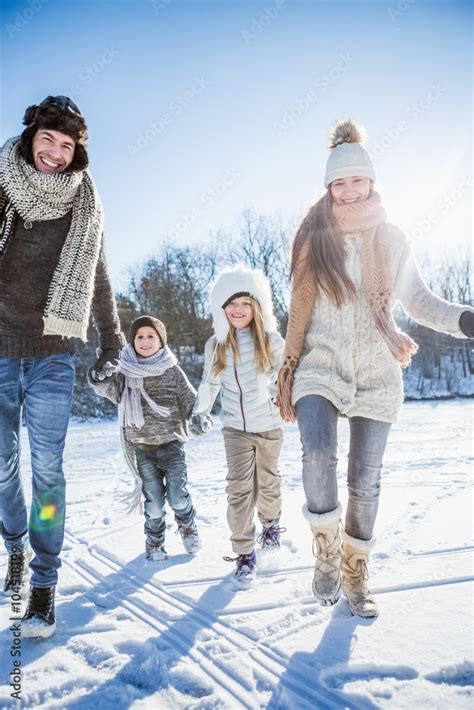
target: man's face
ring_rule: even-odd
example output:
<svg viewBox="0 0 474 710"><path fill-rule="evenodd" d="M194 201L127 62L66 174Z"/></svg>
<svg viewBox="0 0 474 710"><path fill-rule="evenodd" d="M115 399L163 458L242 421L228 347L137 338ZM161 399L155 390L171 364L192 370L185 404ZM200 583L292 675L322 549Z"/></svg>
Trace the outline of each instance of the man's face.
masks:
<svg viewBox="0 0 474 710"><path fill-rule="evenodd" d="M64 172L71 163L74 157L75 149L75 141L68 135L59 131L48 129L38 129L33 138L32 143L32 150L35 168L40 172L47 174L51 174Z"/></svg>

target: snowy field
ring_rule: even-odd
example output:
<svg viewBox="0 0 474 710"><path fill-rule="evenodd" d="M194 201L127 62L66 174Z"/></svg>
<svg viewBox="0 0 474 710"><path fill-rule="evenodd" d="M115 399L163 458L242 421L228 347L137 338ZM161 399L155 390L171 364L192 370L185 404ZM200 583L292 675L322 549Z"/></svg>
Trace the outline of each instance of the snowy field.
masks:
<svg viewBox="0 0 474 710"><path fill-rule="evenodd" d="M190 484L204 547L195 559L185 554L170 515L167 532L168 561L161 563L146 563L142 519L126 515L114 493L130 484L121 456L115 423L71 424L67 441L65 466L68 483L68 510L63 560L57 596L58 632L47 641L21 641L22 708L178 709L268 708L272 710L314 710L334 708L453 709L474 707L472 580L472 497L471 464L472 400L433 403L406 403L400 423L393 428L386 456L376 535L378 542L371 564L371 584L382 614L374 621L352 617L344 599L333 608L320 607L311 594L312 558L310 532L300 513L303 499L297 426L287 425L281 461L284 511L281 523L287 527L281 551L259 558L257 583L251 590L235 592L229 578L233 567L221 558L231 553L225 514L225 457L219 426L205 437L188 441L187 449ZM8 686L13 637L9 627L10 602L2 600L0 707L19 707ZM346 502L345 469L348 439L347 422L341 419L339 468L341 499ZM29 488L29 451L23 430L23 467L25 483ZM0 559L2 577L7 559L2 548Z"/></svg>

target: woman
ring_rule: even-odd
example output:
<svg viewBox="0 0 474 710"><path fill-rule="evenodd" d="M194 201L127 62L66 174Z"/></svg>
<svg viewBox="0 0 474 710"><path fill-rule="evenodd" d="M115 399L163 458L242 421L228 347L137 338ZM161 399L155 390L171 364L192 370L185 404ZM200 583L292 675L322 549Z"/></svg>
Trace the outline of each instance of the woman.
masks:
<svg viewBox="0 0 474 710"><path fill-rule="evenodd" d="M368 617L378 616L377 605L367 586L368 555L374 544L373 532L378 506L382 461L391 424L396 421L403 398L402 366L407 366L417 349L415 342L397 327L392 317L392 307L399 301L414 320L435 330L459 337L474 335L474 309L449 303L431 293L421 278L406 237L397 227L388 223L379 195L374 191L375 171L370 155L361 144L361 132L351 119L336 124L332 137L325 178L326 193L309 211L298 230L293 246L291 267L292 295L283 366L280 372L278 401L283 418L288 421L298 420L303 450L303 482L307 501L303 512L313 531L316 562L313 583L314 594L324 604L335 604L343 588L353 614ZM343 529L336 481L337 423L339 413L348 417L350 428L350 446L348 468L349 501Z"/></svg>

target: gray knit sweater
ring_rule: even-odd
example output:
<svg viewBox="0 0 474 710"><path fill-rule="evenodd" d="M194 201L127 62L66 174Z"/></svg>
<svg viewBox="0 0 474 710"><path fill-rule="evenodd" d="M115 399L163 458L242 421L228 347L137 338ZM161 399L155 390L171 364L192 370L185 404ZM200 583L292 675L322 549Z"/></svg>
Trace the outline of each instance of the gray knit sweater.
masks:
<svg viewBox="0 0 474 710"><path fill-rule="evenodd" d="M70 226L72 213L70 212L59 219L34 222L32 229L25 229L22 219L17 217L12 237L3 256L0 256L0 356L17 358L24 357L36 357L63 352L74 352L74 340L57 336L43 336L43 314L53 274L58 264L60 254ZM120 349L124 344L114 297L107 269L103 243L96 271L92 309L92 317L99 334L99 344L102 349L113 348Z"/></svg>
<svg viewBox="0 0 474 710"><path fill-rule="evenodd" d="M187 420L191 415L192 410L196 397L196 392L183 371L179 366L175 365L166 370L162 375L145 377L143 381L145 390L154 402L169 409L170 413L168 417L162 417L152 410L142 397L142 404L144 419L143 428L125 427L125 439L129 442L135 444L161 445L174 440L183 441L187 440ZM89 382L96 392L116 404L120 401L125 384L125 377L120 373L111 379L95 383L89 375Z"/></svg>

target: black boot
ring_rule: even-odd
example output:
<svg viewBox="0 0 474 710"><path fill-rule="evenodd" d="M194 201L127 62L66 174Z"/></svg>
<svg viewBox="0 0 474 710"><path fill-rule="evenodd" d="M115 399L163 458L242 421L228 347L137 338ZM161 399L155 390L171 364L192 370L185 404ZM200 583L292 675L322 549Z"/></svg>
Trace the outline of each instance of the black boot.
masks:
<svg viewBox="0 0 474 710"><path fill-rule="evenodd" d="M29 562L32 556L31 549L27 548L25 551L8 554L8 567L4 582L3 592L5 595L18 594L22 597L26 596L28 592L29 574Z"/></svg>
<svg viewBox="0 0 474 710"><path fill-rule="evenodd" d="M55 591L55 587L45 588L46 589L31 587L30 592L27 609L23 618L21 630L23 637L30 638L46 638L50 636L54 633L56 626L54 601Z"/></svg>

